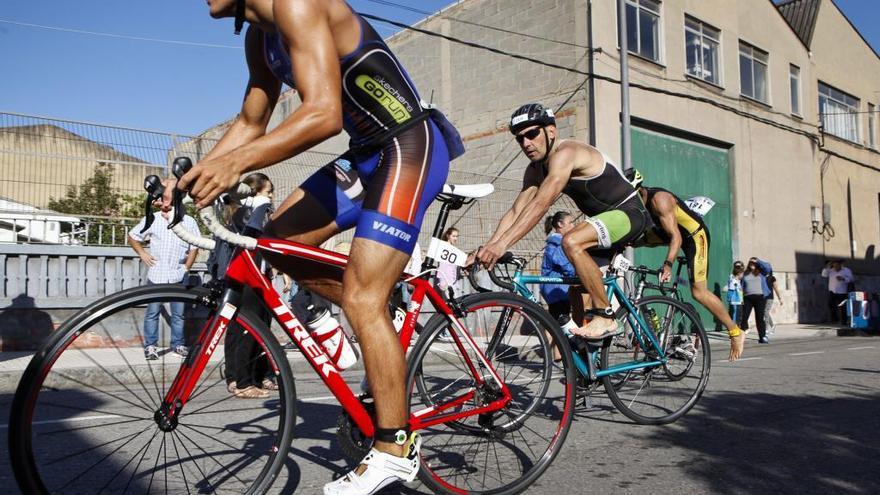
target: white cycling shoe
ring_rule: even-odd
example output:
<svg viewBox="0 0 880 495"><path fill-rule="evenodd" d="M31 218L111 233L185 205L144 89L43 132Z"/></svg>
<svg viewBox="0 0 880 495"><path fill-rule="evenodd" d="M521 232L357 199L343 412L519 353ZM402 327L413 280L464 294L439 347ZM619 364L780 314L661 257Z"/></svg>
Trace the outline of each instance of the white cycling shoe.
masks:
<svg viewBox="0 0 880 495"><path fill-rule="evenodd" d="M372 495L389 485L396 482L410 482L414 480L418 472L420 464L419 453L421 440L417 433L412 433L408 442L407 453L405 457L399 457L379 451L373 447L361 463L367 467L361 474L357 474L357 468L338 479L325 485L323 489L323 495Z"/></svg>

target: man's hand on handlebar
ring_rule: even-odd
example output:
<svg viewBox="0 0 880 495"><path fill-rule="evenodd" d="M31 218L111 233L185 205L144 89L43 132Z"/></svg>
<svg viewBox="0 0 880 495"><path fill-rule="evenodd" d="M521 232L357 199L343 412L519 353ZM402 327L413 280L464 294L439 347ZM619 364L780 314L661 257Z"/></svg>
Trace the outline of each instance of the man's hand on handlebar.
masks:
<svg viewBox="0 0 880 495"><path fill-rule="evenodd" d="M661 268L661 272L658 278L660 283L666 283L670 281L672 277L671 270L671 266L664 264Z"/></svg>
<svg viewBox="0 0 880 495"><path fill-rule="evenodd" d="M230 157L228 153L220 156L204 160L196 165L180 179L177 185L178 189L188 191L199 209L209 206L221 194L236 186L240 179L240 174L234 161Z"/></svg>
<svg viewBox="0 0 880 495"><path fill-rule="evenodd" d="M507 251L507 246L497 240L484 246L479 249L476 254L476 259L489 270L492 270L498 261Z"/></svg>

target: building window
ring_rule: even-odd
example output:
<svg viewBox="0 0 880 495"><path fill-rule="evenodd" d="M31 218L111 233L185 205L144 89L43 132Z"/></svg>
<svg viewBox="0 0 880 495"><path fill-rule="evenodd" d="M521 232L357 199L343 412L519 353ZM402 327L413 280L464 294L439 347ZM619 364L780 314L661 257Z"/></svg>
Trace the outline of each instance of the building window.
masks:
<svg viewBox="0 0 880 495"><path fill-rule="evenodd" d="M655 0L625 0L626 4L627 39L628 51L655 62L660 62L660 37L659 33L660 25L660 2Z"/></svg>
<svg viewBox="0 0 880 495"><path fill-rule="evenodd" d="M800 82L800 68L794 65L790 65L790 88L791 110L792 114L800 116L801 114Z"/></svg>
<svg viewBox="0 0 880 495"><path fill-rule="evenodd" d="M823 83L819 81L819 112L824 132L831 135L857 143L859 139L858 124L858 117L859 99Z"/></svg>
<svg viewBox="0 0 880 495"><path fill-rule="evenodd" d="M739 48L740 60L741 94L748 97L764 103L769 104L768 77L768 53L763 51L744 42L740 42Z"/></svg>
<svg viewBox="0 0 880 495"><path fill-rule="evenodd" d="M721 85L719 55L720 31L694 18L686 16L685 21L685 29L687 73L692 76L699 78L717 85Z"/></svg>
<svg viewBox="0 0 880 495"><path fill-rule="evenodd" d="M877 110L874 104L868 104L868 143L871 148L876 149L877 147L877 129L876 124Z"/></svg>

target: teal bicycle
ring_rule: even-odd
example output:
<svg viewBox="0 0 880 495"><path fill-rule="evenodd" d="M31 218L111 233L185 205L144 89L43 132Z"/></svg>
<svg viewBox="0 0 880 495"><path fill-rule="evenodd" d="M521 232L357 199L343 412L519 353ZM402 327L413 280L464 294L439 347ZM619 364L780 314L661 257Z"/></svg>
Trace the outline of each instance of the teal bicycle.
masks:
<svg viewBox="0 0 880 495"><path fill-rule="evenodd" d="M594 343L570 335L573 358L582 388L592 390L601 382L613 405L630 419L640 424L666 424L676 421L696 404L707 386L711 364L708 337L699 317L692 307L677 299L660 295L651 295L632 300L617 280L628 271L639 274L643 280L648 275L657 275L658 271L642 266L633 268L624 256L615 256L603 281L609 301L616 310L616 318L625 330L620 334ZM534 284L558 284L581 286L577 277L549 277L524 274L526 260L507 253L495 265L508 272L500 277L493 271L486 272L495 285L535 302L539 299L527 286ZM477 280L476 270L471 270L469 277L476 290L487 291Z"/></svg>

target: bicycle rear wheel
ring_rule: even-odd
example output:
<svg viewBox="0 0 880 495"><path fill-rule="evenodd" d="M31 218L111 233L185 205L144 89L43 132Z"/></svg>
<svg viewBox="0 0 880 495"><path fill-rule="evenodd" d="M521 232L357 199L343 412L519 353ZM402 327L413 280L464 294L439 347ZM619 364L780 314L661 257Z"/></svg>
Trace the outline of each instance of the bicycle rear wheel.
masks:
<svg viewBox="0 0 880 495"><path fill-rule="evenodd" d="M292 439L295 420L295 390L290 368L278 343L262 321L242 310L233 321L248 331L240 338L251 340L257 350L241 364L251 366L261 360L276 378L279 391L262 400L235 399L227 390L224 346L217 346L178 419L176 427L167 432L159 428L156 413L184 360L167 352L156 361L145 361L139 332L145 303L182 303L188 306L187 321L209 319L214 309L208 289L168 285L154 285L127 290L101 300L79 312L58 329L34 357L22 377L13 401L9 433L10 455L16 479L24 493L160 492L165 493L261 493L270 487L282 465ZM160 343L168 337L168 327L160 325ZM198 341L191 352L198 352Z"/></svg>
<svg viewBox="0 0 880 495"><path fill-rule="evenodd" d="M709 343L705 330L697 314L680 301L661 296L652 296L643 298L634 305L644 321L650 324L652 311L657 317L660 325L656 335L667 361L663 364L616 373L602 378L606 392L616 408L629 418L640 424L668 424L678 419L694 406L707 386L711 363ZM626 331L612 339L610 344L602 348L600 360L601 369L606 369L623 363L652 361L657 359L657 353L649 343L643 330L639 335L635 318L624 311L623 321ZM647 347L643 347L639 336Z"/></svg>
<svg viewBox="0 0 880 495"><path fill-rule="evenodd" d="M540 307L520 297L506 293L482 293L463 297L459 303L466 314L460 321L512 394L512 400L504 409L432 426L421 431L422 441L420 479L433 491L443 493L513 494L523 491L545 471L561 448L571 422L575 396L575 371L568 344L557 323ZM452 332L453 324L445 315L437 315L428 322L411 354L408 374L411 408L414 412L446 402L476 388L475 398L447 411L459 413L492 401L494 392L476 381L456 344L440 342L437 338L443 332ZM471 349L464 345L482 379L491 380L489 371L480 365ZM563 359L555 364L553 360L553 345L559 346Z"/></svg>

